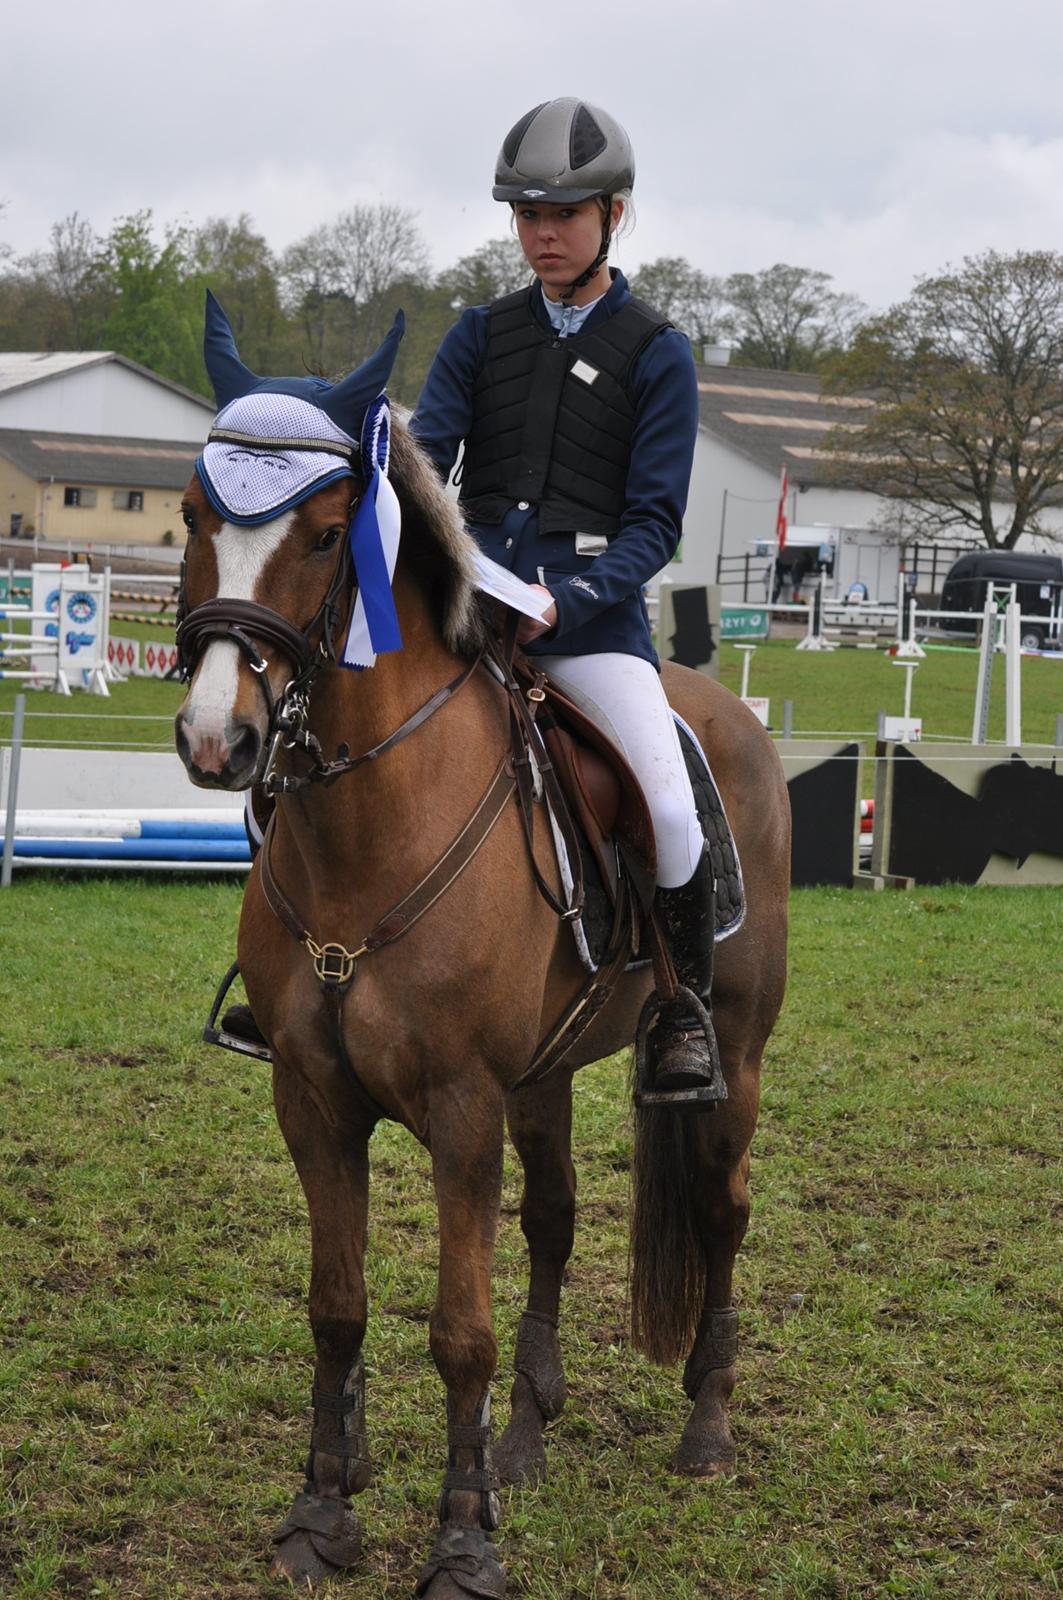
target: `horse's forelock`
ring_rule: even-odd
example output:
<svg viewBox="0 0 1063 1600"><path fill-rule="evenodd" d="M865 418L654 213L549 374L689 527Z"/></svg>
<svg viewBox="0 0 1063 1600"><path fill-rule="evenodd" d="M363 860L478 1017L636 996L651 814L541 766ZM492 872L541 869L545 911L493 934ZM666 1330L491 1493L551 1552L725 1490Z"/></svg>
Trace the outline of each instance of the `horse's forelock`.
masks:
<svg viewBox="0 0 1063 1600"><path fill-rule="evenodd" d="M456 503L446 494L431 463L401 418L395 417L392 434L391 477L403 507L404 539L412 534L416 543L415 568L428 580L426 588L438 606L437 619L446 644L458 654L471 655L479 649L485 632L470 560L476 545L465 529Z"/></svg>

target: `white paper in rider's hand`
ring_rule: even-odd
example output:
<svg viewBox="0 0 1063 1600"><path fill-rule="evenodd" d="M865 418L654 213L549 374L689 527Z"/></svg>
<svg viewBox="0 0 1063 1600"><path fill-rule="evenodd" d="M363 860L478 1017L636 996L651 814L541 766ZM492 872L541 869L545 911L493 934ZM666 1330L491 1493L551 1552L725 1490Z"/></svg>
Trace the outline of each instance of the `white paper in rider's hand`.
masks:
<svg viewBox="0 0 1063 1600"><path fill-rule="evenodd" d="M517 611L538 621L542 621L551 602L550 598L539 593L533 588L477 549L473 555L473 565L477 587Z"/></svg>

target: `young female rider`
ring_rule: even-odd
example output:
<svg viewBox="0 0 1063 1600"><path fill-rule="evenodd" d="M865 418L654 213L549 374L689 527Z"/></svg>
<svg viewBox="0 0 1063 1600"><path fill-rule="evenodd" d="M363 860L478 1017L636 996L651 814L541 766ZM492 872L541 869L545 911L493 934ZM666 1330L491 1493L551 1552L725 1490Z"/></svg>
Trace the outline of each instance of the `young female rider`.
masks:
<svg viewBox="0 0 1063 1600"><path fill-rule="evenodd" d="M529 288L464 313L437 352L411 425L444 479L463 446L460 499L470 529L487 555L539 589L548 604L542 624L525 618L519 638L527 654L620 745L643 787L656 827L660 911L681 982L710 1004L715 886L675 728L661 684L641 587L673 557L680 538L698 421L696 377L688 340L653 309L632 297L622 274L606 266L610 243L633 187L634 163L628 135L610 115L578 99L562 98L537 106L510 129L498 158L493 197L512 206L517 235L535 280ZM657 1091L687 1091L709 1080L715 1043L680 1000L665 1008L651 1036Z"/></svg>

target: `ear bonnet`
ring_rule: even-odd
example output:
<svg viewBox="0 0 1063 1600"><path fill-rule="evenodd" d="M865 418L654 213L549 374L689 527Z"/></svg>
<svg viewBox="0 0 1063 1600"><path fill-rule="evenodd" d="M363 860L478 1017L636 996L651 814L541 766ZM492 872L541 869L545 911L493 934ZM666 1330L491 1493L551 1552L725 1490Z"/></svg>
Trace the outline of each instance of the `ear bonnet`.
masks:
<svg viewBox="0 0 1063 1600"><path fill-rule="evenodd" d="M390 588L399 543L399 507L387 477L390 412L385 390L406 324L401 310L378 350L361 366L333 385L320 377L261 378L240 360L230 322L215 296L207 290L204 360L219 408L204 448L195 469L211 506L229 523L247 527L277 519L329 484L347 478L361 478L367 487L350 526L350 542L360 588L343 662L348 665L371 665L377 651L401 648Z"/></svg>
<svg viewBox="0 0 1063 1600"><path fill-rule="evenodd" d="M240 360L230 322L215 296L207 290L204 359L219 409L196 469L211 505L229 522L247 526L275 519L329 483L345 477L372 477L373 464L360 462L362 424L372 403L381 396L391 372L406 323L401 311L378 351L361 366L334 385L319 377L261 378Z"/></svg>

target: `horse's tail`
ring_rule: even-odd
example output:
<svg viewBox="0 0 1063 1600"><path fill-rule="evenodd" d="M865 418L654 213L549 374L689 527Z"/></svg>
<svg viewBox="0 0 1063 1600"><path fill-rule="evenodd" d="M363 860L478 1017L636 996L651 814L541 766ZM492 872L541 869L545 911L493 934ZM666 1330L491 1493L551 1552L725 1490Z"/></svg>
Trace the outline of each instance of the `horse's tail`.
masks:
<svg viewBox="0 0 1063 1600"><path fill-rule="evenodd" d="M701 1117L665 1106L649 1105L636 1108L633 1162L633 1206L630 1235L631 1283L631 1328L633 1345L654 1361L664 1365L685 1357L692 1347L703 1305L706 1282L704 1247L695 1229L695 1189L701 1165L697 1124Z"/></svg>

